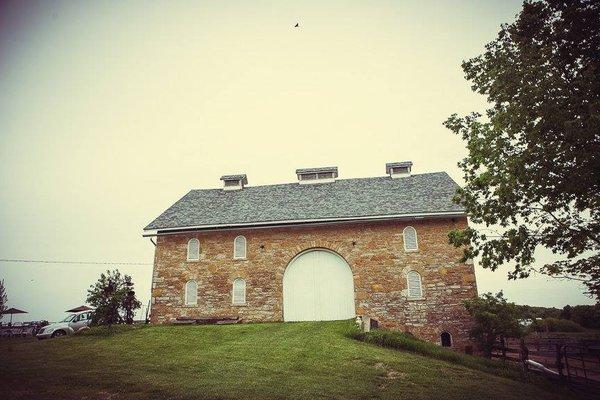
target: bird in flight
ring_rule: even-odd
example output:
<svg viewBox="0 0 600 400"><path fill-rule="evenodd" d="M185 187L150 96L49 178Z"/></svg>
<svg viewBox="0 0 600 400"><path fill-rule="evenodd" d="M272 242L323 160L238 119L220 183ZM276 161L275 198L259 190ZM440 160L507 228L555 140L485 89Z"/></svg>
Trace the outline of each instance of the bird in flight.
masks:
<svg viewBox="0 0 600 400"><path fill-rule="evenodd" d="M296 23L294 27L299 27L299 23Z"/></svg>

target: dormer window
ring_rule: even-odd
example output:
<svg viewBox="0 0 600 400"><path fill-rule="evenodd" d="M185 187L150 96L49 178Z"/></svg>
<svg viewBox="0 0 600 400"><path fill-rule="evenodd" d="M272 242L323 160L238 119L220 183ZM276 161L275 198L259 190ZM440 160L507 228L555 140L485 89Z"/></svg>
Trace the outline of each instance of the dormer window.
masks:
<svg viewBox="0 0 600 400"><path fill-rule="evenodd" d="M246 174L240 174L238 175L225 175L220 178L224 183L224 190L232 190L241 189L248 183Z"/></svg>
<svg viewBox="0 0 600 400"><path fill-rule="evenodd" d="M410 176L411 173L412 163L411 161L405 161L401 162L386 163L386 173L392 178L400 178Z"/></svg>
<svg viewBox="0 0 600 400"><path fill-rule="evenodd" d="M319 168L313 168L297 169L296 173L300 184L309 184L318 183L333 182L338 176L338 171L337 167L321 167Z"/></svg>

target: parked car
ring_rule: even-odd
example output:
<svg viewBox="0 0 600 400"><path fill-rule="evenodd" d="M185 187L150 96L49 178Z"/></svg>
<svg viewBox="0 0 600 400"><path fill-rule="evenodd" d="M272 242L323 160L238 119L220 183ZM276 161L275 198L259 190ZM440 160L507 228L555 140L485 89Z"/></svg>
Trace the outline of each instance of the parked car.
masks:
<svg viewBox="0 0 600 400"><path fill-rule="evenodd" d="M53 338L72 334L85 327L87 327L91 324L92 316L92 311L87 311L69 315L69 316L59 322L50 324L43 327L36 336L39 339Z"/></svg>

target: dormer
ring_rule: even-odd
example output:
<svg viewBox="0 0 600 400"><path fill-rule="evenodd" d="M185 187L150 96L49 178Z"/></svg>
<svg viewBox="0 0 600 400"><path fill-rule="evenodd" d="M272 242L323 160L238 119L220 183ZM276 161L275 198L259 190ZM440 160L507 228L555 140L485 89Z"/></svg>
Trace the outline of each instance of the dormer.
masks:
<svg viewBox="0 0 600 400"><path fill-rule="evenodd" d="M318 168L311 168L297 169L296 173L300 184L312 184L321 183L334 182L338 175L338 167L320 167Z"/></svg>
<svg viewBox="0 0 600 400"><path fill-rule="evenodd" d="M220 178L224 183L223 190L236 190L243 189L246 184L248 183L246 174L240 174L236 175L225 175Z"/></svg>
<svg viewBox="0 0 600 400"><path fill-rule="evenodd" d="M399 178L406 177L410 176L411 172L412 164L414 164L410 161L401 161L403 162L398 162L386 163L386 173L392 178Z"/></svg>

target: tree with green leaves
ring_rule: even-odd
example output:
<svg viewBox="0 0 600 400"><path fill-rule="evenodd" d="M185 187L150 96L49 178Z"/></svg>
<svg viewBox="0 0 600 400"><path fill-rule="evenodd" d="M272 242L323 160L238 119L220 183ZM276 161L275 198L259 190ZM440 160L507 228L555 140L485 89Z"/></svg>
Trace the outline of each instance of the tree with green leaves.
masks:
<svg viewBox="0 0 600 400"><path fill-rule="evenodd" d="M0 280L0 320L2 319L3 313L7 308L6 306L7 300L7 296L5 291L4 280L2 280L4 279Z"/></svg>
<svg viewBox="0 0 600 400"><path fill-rule="evenodd" d="M519 314L517 307L514 303L509 303L504 297L502 291L494 295L491 293L487 293L473 299L465 301L465 307L469 313L473 318L474 323L469 333L471 338L480 345L485 357L491 358L494 345L499 338L520 337L522 334L522 330L518 320Z"/></svg>
<svg viewBox="0 0 600 400"><path fill-rule="evenodd" d="M121 275L120 271L116 270L103 272L98 281L88 289L87 303L96 308L93 314L92 323L99 325L106 325L110 326L114 324L125 323L132 324L133 320L134 311L140 307L141 303L136 299L130 275Z"/></svg>
<svg viewBox="0 0 600 400"><path fill-rule="evenodd" d="M525 278L534 270L555 277L579 280L587 285L588 294L600 299L600 5L597 0L547 0L533 1L527 0L514 23L502 25L497 38L487 45L484 53L463 63L462 67L474 91L487 97L490 106L484 116L476 112L462 117L455 114L445 121L444 125L467 142L468 156L459 163L467 185L458 191L455 201L465 207L472 223L486 228L470 228L450 233L450 242L457 246L465 246L464 260L480 256L482 267L494 270L507 262L515 266L509 273L509 279ZM558 257L553 263L537 266L534 254L538 248L548 248ZM498 231L494 236L488 232L494 229Z"/></svg>
<svg viewBox="0 0 600 400"><path fill-rule="evenodd" d="M565 305L561 311L560 316L561 319L572 319L572 307L569 305Z"/></svg>
<svg viewBox="0 0 600 400"><path fill-rule="evenodd" d="M595 305L578 305L572 308L572 314L571 318L572 320L589 329L600 329L600 303Z"/></svg>
<svg viewBox="0 0 600 400"><path fill-rule="evenodd" d="M130 276L125 275L124 280L124 284L126 288L126 292L121 303L121 305L124 311L124 320L126 324L133 324L134 318L134 313L135 309L140 308L141 304L135 297L135 292L133 289L133 283Z"/></svg>

